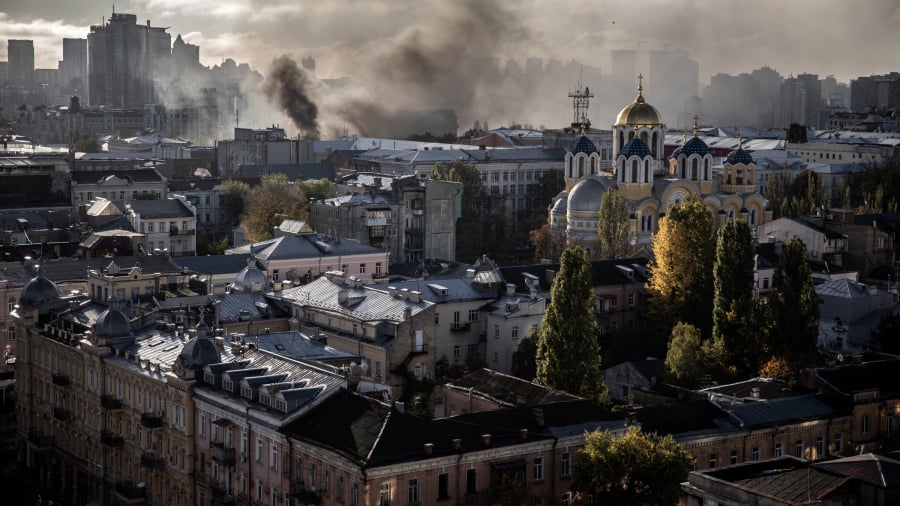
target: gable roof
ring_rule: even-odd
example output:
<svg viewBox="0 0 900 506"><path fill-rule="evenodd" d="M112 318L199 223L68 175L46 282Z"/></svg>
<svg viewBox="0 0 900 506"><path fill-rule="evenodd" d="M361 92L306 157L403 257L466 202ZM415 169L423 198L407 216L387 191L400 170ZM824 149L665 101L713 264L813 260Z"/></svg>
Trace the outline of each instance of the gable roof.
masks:
<svg viewBox="0 0 900 506"><path fill-rule="evenodd" d="M324 257L335 257L366 254L383 253L383 250L351 240L332 240L317 234L289 234L280 237L227 250L228 254L241 253L248 253L252 250L255 257L264 261Z"/></svg>

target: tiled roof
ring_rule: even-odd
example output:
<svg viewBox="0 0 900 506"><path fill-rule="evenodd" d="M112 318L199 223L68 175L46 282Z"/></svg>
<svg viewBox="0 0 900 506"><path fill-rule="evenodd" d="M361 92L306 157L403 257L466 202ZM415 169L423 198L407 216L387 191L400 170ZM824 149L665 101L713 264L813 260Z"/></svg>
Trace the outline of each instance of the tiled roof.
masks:
<svg viewBox="0 0 900 506"><path fill-rule="evenodd" d="M286 331L258 335L253 338L261 350L293 358L323 361L346 360L352 359L358 356L331 347L313 340L297 331Z"/></svg>
<svg viewBox="0 0 900 506"><path fill-rule="evenodd" d="M251 247L256 258L266 261L277 260L326 257L335 257L376 253L383 252L380 249L351 240L341 240L329 239L316 234L306 234L298 235L290 234L281 237L228 250L229 253L250 253Z"/></svg>
<svg viewBox="0 0 900 506"><path fill-rule="evenodd" d="M852 456L830 461L815 463L813 467L821 470L828 471L880 487L895 488L900 487L900 461L869 453L861 455Z"/></svg>
<svg viewBox="0 0 900 506"><path fill-rule="evenodd" d="M244 254L222 255L192 256L179 256L171 257L171 262L180 269L187 268L190 272L214 275L219 274L235 274L235 276L246 266L249 253Z"/></svg>
<svg viewBox="0 0 900 506"><path fill-rule="evenodd" d="M140 215L142 219L190 218L195 216L190 209L185 206L179 199L161 199L159 200L134 200L127 206L132 209L135 214Z"/></svg>
<svg viewBox="0 0 900 506"><path fill-rule="evenodd" d="M635 410L635 415L643 431L675 436L706 431L717 432L727 425L727 413L711 402L705 399L686 402L644 407Z"/></svg>
<svg viewBox="0 0 900 506"><path fill-rule="evenodd" d="M734 405L731 412L732 418L742 426L747 427L776 424L788 421L795 421L820 417L828 417L834 415L834 410L823 402L812 395L788 398L757 402L747 402Z"/></svg>
<svg viewBox="0 0 900 506"><path fill-rule="evenodd" d="M524 402L525 407L552 402L577 399L577 397L562 391L556 390L492 370L483 368L451 381L446 384L446 388L467 391L471 388L483 395L513 406Z"/></svg>
<svg viewBox="0 0 900 506"><path fill-rule="evenodd" d="M325 277L321 277L308 284L282 291L279 295L281 299L322 309L359 319L368 320L379 320L399 322L404 320L404 311L409 308L413 316L430 307L433 303L423 300L417 303L405 300L401 297L392 297L386 293L361 287L355 288L337 284ZM348 303L343 305L338 302L338 293L342 290L348 290Z"/></svg>

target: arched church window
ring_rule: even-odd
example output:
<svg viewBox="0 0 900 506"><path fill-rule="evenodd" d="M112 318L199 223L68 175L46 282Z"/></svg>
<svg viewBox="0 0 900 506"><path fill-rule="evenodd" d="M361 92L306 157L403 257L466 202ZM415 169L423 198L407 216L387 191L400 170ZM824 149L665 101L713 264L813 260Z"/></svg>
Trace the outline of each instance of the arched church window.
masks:
<svg viewBox="0 0 900 506"><path fill-rule="evenodd" d="M698 161L695 157L695 159L691 160L691 180L696 181L698 178Z"/></svg>
<svg viewBox="0 0 900 506"><path fill-rule="evenodd" d="M710 170L710 160L706 159L704 163L704 180L709 180L710 178L709 172Z"/></svg>
<svg viewBox="0 0 900 506"><path fill-rule="evenodd" d="M638 161L636 160L632 160L631 180L629 181L633 183L638 181Z"/></svg>
<svg viewBox="0 0 900 506"><path fill-rule="evenodd" d="M630 131L628 135L628 138L629 142L634 139L635 136L634 131Z"/></svg>
<svg viewBox="0 0 900 506"><path fill-rule="evenodd" d="M566 173L568 178L572 178L573 177L572 164L572 160L571 156L567 158L567 162Z"/></svg>
<svg viewBox="0 0 900 506"><path fill-rule="evenodd" d="M583 156L578 158L578 177L580 178L584 176L584 158Z"/></svg>
<svg viewBox="0 0 900 506"><path fill-rule="evenodd" d="M649 161L645 160L644 171L644 177L643 182L648 183L646 182L650 182L649 169Z"/></svg>
<svg viewBox="0 0 900 506"><path fill-rule="evenodd" d="M738 168L736 172L736 184L741 185L743 184L743 170L742 168Z"/></svg>
<svg viewBox="0 0 900 506"><path fill-rule="evenodd" d="M596 158L592 153L590 160L590 173L592 174L596 174Z"/></svg>
<svg viewBox="0 0 900 506"><path fill-rule="evenodd" d="M751 209L750 214L750 225L756 225L756 211L755 209Z"/></svg>
<svg viewBox="0 0 900 506"><path fill-rule="evenodd" d="M658 140L659 135L658 132L653 132L652 138L652 142L650 146L651 148L651 152L655 159L657 156L658 147L659 139Z"/></svg>
<svg viewBox="0 0 900 506"><path fill-rule="evenodd" d="M648 139L648 135L646 131L644 131L640 133L640 137L642 141L646 144L649 144Z"/></svg>

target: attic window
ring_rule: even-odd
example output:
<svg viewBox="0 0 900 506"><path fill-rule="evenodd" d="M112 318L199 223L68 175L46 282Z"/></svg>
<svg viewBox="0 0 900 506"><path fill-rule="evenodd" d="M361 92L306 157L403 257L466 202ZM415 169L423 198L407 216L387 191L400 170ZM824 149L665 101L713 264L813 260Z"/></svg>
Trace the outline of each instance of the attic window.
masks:
<svg viewBox="0 0 900 506"><path fill-rule="evenodd" d="M276 350L281 351L285 351L286 348L281 344L276 344L275 346Z"/></svg>
<svg viewBox="0 0 900 506"><path fill-rule="evenodd" d="M213 373L209 372L205 372L204 375L204 382L205 382L209 384L214 384L215 380Z"/></svg>
<svg viewBox="0 0 900 506"><path fill-rule="evenodd" d="M253 389L247 386L242 386L241 389L241 393L240 391L241 396L248 399L252 399L253 393Z"/></svg>

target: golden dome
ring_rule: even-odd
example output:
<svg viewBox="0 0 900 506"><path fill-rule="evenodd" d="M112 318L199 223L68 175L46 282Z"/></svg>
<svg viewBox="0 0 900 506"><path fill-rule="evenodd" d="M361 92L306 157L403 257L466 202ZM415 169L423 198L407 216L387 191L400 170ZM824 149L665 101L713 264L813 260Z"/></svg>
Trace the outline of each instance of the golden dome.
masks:
<svg viewBox="0 0 900 506"><path fill-rule="evenodd" d="M642 82L638 88L638 94L634 101L621 110L616 119L614 126L650 126L663 125L659 113L653 106L647 103L642 95Z"/></svg>

